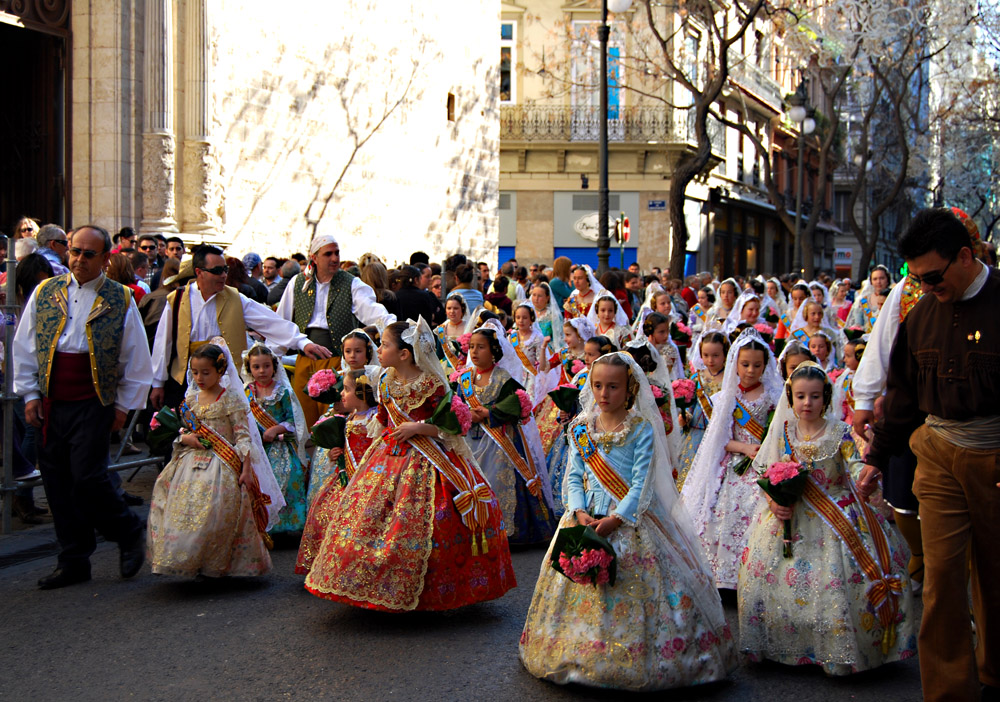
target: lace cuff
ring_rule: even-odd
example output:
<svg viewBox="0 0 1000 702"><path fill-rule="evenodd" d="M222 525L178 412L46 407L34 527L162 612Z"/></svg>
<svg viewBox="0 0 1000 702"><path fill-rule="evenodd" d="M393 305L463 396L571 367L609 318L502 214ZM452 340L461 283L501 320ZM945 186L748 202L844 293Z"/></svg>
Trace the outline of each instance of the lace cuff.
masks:
<svg viewBox="0 0 1000 702"><path fill-rule="evenodd" d="M627 525L634 528L636 525L636 521L627 517L616 510L612 510L609 515L617 518L621 520L623 524Z"/></svg>

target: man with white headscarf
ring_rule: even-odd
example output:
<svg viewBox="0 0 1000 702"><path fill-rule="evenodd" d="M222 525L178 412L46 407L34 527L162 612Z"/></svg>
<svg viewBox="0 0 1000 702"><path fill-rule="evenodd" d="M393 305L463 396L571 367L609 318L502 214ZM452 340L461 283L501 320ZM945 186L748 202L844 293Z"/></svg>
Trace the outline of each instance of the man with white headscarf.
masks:
<svg viewBox="0 0 1000 702"><path fill-rule="evenodd" d="M298 274L290 280L277 307L277 314L284 319L292 321L310 341L322 347L328 354L318 360L301 354L297 359L292 384L302 406L307 423L311 426L327 408L309 398L304 388L312 374L323 368L338 368L340 364L341 339L352 330L367 325L376 325L380 330L397 319L376 300L374 289L340 268L340 247L333 235L326 234L314 237L309 248L310 261L306 272Z"/></svg>
<svg viewBox="0 0 1000 702"><path fill-rule="evenodd" d="M234 357L239 359L247 347L247 330L251 329L266 337L270 343L297 349L314 358L330 358L330 351L312 342L291 323L283 319L268 308L244 296L225 284L228 271L222 251L214 246L206 245L196 248L188 269L188 261L183 262L180 277L194 276L194 281L183 286L169 295L157 329L152 351L153 381L150 399L156 410L165 405L175 408L184 398L189 354L216 336L223 337Z"/></svg>

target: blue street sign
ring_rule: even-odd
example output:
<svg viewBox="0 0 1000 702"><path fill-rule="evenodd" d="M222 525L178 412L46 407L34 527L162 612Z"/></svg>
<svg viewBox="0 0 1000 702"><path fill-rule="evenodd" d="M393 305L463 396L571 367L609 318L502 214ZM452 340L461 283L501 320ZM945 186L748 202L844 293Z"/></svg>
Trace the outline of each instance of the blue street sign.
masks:
<svg viewBox="0 0 1000 702"><path fill-rule="evenodd" d="M666 210L666 200L649 200L647 206L649 211L662 211Z"/></svg>

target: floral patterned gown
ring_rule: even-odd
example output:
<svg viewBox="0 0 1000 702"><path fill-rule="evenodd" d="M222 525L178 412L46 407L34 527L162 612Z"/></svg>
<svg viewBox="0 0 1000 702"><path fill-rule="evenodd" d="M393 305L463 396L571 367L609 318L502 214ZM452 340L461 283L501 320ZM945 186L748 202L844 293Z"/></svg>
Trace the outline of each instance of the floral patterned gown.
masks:
<svg viewBox="0 0 1000 702"><path fill-rule="evenodd" d="M178 440L174 442L172 458L158 477L154 486L148 521L147 557L154 573L191 577L201 574L210 577L263 575L271 569L271 558L256 527L248 494L238 483L238 476L209 449L188 447ZM246 456L252 447L245 408L228 390L210 405L193 405L192 409L199 420L217 431L233 445L240 456Z"/></svg>
<svg viewBox="0 0 1000 702"><path fill-rule="evenodd" d="M299 457L299 447L296 439L293 413L289 388L273 383L271 395L256 399L264 410L280 424L290 431L278 440L263 444L276 479L286 500L286 505L279 513L279 522L272 529L272 533L301 532L304 526L308 508L305 469ZM264 429L258 422L257 426L263 437Z"/></svg>
<svg viewBox="0 0 1000 702"><path fill-rule="evenodd" d="M555 532L556 518L552 506L545 504L544 496L536 497L530 493L524 479L508 456L479 424L473 424L465 438L470 450L494 491L505 520L507 537L511 544L526 545L546 543ZM513 402L516 392L524 389L501 367L494 367L487 385L482 387L473 386L478 399L489 412L489 416L485 421L492 427L500 428L512 442L523 460L528 452L515 429L521 422L521 415L508 410L512 407L520 407L520 402Z"/></svg>
<svg viewBox="0 0 1000 702"><path fill-rule="evenodd" d="M913 599L906 567L908 555L898 534L876 513L891 552L891 574L900 580L894 644L883 654L883 628L866 594L870 584L844 541L804 499L796 502L792 519L793 557L786 560L782 553L783 523L774 517L764 500L755 515L740 570L738 596L741 648L754 660L768 659L791 665L820 665L827 674L842 675L870 669L915 655L918 621L914 616ZM794 420L789 422L788 435L797 461L806 463L820 489L832 498L854 528L869 553L876 555L874 544L854 494L849 487L850 473L860 473L862 463L845 423L830 420L820 439L805 443L795 435Z"/></svg>
<svg viewBox="0 0 1000 702"><path fill-rule="evenodd" d="M304 587L316 596L364 608L386 611L445 610L500 597L516 584L502 518L494 498L485 531L474 536L462 521L453 501L458 492L410 442L398 443L388 438L393 428L386 406L379 406L377 419L386 429L373 443L332 514ZM440 402L447 401L447 389L439 380L425 374L413 382L403 383L388 369L387 392L414 421L430 419ZM445 455L458 460L449 450Z"/></svg>
<svg viewBox="0 0 1000 702"><path fill-rule="evenodd" d="M311 503L300 543L295 570L299 575L308 573L318 552L331 517L338 507L345 488L336 474L331 474L317 493L315 500ZM350 465L359 466L368 449L374 441L368 436L367 425L378 410L374 407L363 413L351 412L345 424L345 468L350 472ZM326 473L335 470L336 462L329 461L329 449L317 448L315 461L322 457L328 467Z"/></svg>
<svg viewBox="0 0 1000 702"><path fill-rule="evenodd" d="M736 590L741 556L748 536L751 520L759 505L766 503L756 482L758 476L751 466L740 477L734 470L746 456L742 454L727 453L724 458L725 470L717 495L717 500L707 524L694 523L700 534L706 557L715 575L717 587ZM768 415L775 406L765 392L754 401L745 401L738 391L737 396L759 423L765 427ZM749 431L733 421L732 440L751 444L761 443Z"/></svg>
<svg viewBox="0 0 1000 702"><path fill-rule="evenodd" d="M590 514L616 514L624 521L609 537L617 555L617 577L615 585L578 585L555 570L550 565L551 544L541 567L520 642L520 658L531 675L561 684L571 683L630 690L659 690L706 683L724 678L736 665L732 635L725 622L720 601L700 602L693 595L693 585L709 576L691 568L681 555L686 550L670 541L661 525L671 518L658 507L639 513L637 507L654 449L652 426L636 413L631 413L621 431L601 434L592 423L589 433L631 489L619 505L602 487L581 458L576 445L572 446L567 479L568 505L560 527L575 526L574 509L586 508Z"/></svg>
<svg viewBox="0 0 1000 702"><path fill-rule="evenodd" d="M682 435L681 453L678 470L677 487L679 492L682 488L708 425L709 419L702 408L700 402L696 401L694 407L688 410L688 431ZM721 389L722 372L714 379L708 371L702 370L692 375L691 379L697 383L700 379L701 390L706 400Z"/></svg>

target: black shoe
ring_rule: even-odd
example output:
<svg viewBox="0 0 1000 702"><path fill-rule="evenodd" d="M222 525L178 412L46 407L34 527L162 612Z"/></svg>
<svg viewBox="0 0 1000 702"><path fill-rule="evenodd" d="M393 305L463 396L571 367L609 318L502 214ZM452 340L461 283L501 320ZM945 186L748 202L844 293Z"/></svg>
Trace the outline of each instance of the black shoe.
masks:
<svg viewBox="0 0 1000 702"><path fill-rule="evenodd" d="M137 535L131 542L124 542L120 544L120 571L121 577L127 579L136 575L141 569L144 562L145 554L145 540L143 531L141 529Z"/></svg>
<svg viewBox="0 0 1000 702"><path fill-rule="evenodd" d="M127 492L123 492L123 498L126 504L130 506L140 506L144 504L144 499L140 496Z"/></svg>
<svg viewBox="0 0 1000 702"><path fill-rule="evenodd" d="M81 567L69 568L62 566L57 566L55 570L50 574L38 580L38 585L40 589L45 590L56 589L88 581L91 579L90 569Z"/></svg>

